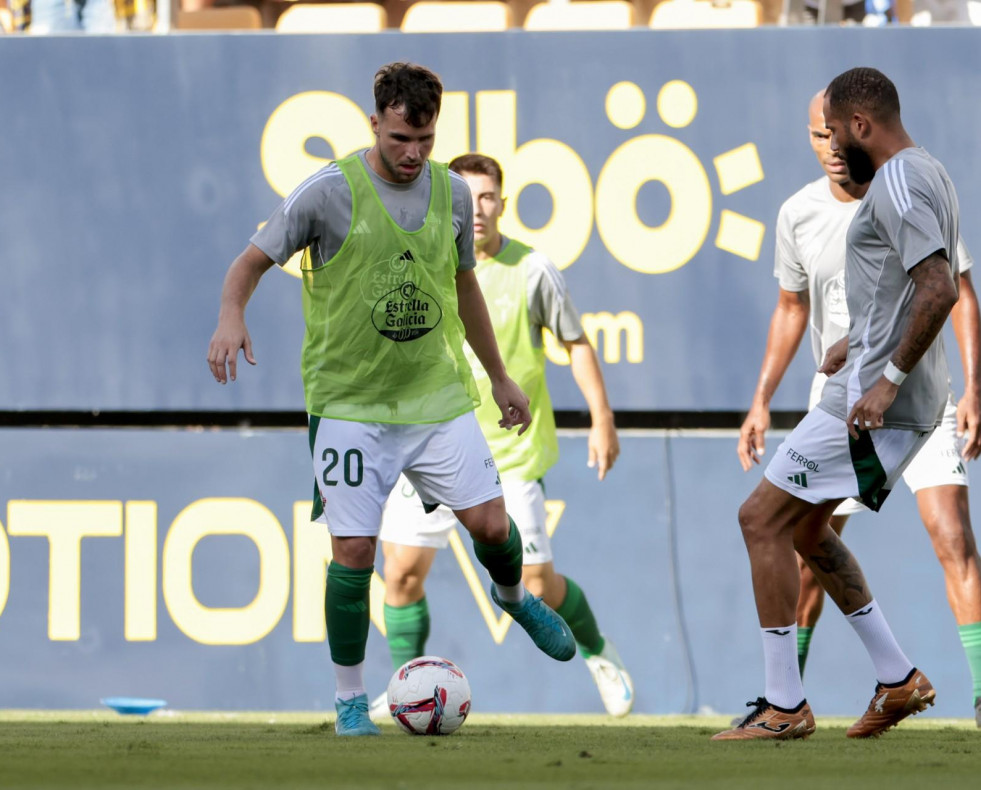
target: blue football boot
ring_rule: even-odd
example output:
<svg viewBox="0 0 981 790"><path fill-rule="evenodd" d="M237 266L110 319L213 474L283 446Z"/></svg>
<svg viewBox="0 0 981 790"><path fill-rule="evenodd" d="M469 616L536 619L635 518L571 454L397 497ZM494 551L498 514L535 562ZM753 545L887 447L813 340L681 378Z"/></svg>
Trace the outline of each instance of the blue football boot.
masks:
<svg viewBox="0 0 981 790"><path fill-rule="evenodd" d="M567 661L574 657L577 649L574 637L565 621L539 598L526 591L522 601L517 604L501 601L497 595L496 586L491 585L491 598L526 631L539 649L556 660Z"/></svg>
<svg viewBox="0 0 981 790"><path fill-rule="evenodd" d="M335 731L337 736L356 736L379 735L381 730L371 721L369 714L367 694L361 694L348 700L335 700L335 706L337 713L335 724Z"/></svg>

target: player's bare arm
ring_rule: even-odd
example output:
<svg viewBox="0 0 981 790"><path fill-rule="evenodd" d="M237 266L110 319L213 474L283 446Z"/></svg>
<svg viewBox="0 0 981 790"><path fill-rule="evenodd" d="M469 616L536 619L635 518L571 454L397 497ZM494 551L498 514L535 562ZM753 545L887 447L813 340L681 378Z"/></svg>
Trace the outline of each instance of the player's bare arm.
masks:
<svg viewBox="0 0 981 790"><path fill-rule="evenodd" d="M484 298L473 270L457 271L456 284L458 303L458 311L466 333L466 339L491 381L493 397L503 415L498 425L509 430L515 426L519 426L518 435L524 434L531 422L529 399L516 383L509 378L499 351Z"/></svg>
<svg viewBox="0 0 981 790"><path fill-rule="evenodd" d="M939 251L930 255L911 269L909 274L914 283L914 291L908 321L898 347L891 357L891 363L903 373L910 372L939 333L958 298L957 291L946 256ZM894 401L899 386L883 375L854 405L846 420L850 434L857 439L856 422L861 428L872 429L882 427L884 413Z"/></svg>
<svg viewBox="0 0 981 790"><path fill-rule="evenodd" d="M613 412L610 406L600 365L595 350L587 337L584 335L576 340L563 343L570 356L570 365L573 376L587 403L590 412L591 424L588 441L588 467L598 469L598 479L602 481L613 466L621 451L615 425Z"/></svg>
<svg viewBox="0 0 981 790"><path fill-rule="evenodd" d="M777 303L771 318L766 347L753 402L740 430L737 452L743 470L748 471L754 464L758 464L765 451L765 432L770 428L770 402L792 360L807 329L810 308L808 291L792 292L780 288Z"/></svg>
<svg viewBox="0 0 981 790"><path fill-rule="evenodd" d="M957 432L964 440L962 455L967 460L973 460L981 454L981 433L978 426L981 421L981 344L981 320L976 292L969 271L960 275L959 299L951 311L951 318L961 357L965 387L964 393L957 406Z"/></svg>
<svg viewBox="0 0 981 790"><path fill-rule="evenodd" d="M243 252L234 260L226 274L223 286L217 327L209 344L207 360L213 376L219 383L224 384L230 379L234 381L237 375L237 356L239 349L243 350L244 358L252 365L256 364L249 335L244 318L245 308L261 277L274 263L267 255L250 243Z"/></svg>

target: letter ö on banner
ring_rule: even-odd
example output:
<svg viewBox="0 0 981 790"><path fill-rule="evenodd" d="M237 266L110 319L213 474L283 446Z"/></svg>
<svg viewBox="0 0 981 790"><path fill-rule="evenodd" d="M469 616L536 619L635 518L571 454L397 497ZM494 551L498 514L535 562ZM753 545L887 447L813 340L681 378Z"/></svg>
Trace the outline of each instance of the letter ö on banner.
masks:
<svg viewBox="0 0 981 790"><path fill-rule="evenodd" d="M183 633L202 644L219 645L241 645L257 642L270 633L280 620L288 603L290 590L290 555L288 543L280 523L267 507L251 499L223 499L211 498L192 503L179 514L170 527L163 549L163 595L172 620ZM208 607L201 604L193 591L192 558L195 547L202 538L212 535L242 535L252 540L258 550L260 573L256 597L247 606L231 608Z"/></svg>
<svg viewBox="0 0 981 790"><path fill-rule="evenodd" d="M712 212L712 192L705 169L693 151L678 140L660 135L645 135L631 139L615 150L601 171L596 187L596 220L599 233L608 250L625 266L641 273L652 274L673 271L690 261L702 246L709 230ZM649 181L661 182L670 193L671 211L665 223L653 228L642 223L637 214L637 198L640 188Z"/></svg>
<svg viewBox="0 0 981 790"><path fill-rule="evenodd" d="M480 91L476 97L477 119L477 150L499 161L505 174L505 190L511 201L511 209L501 217L501 229L506 235L518 237L535 247L546 250L559 269L567 268L581 255L590 237L593 220L592 182L586 166L574 149L558 140L543 138L517 145L516 96L515 91ZM532 229L525 226L518 215L517 202L520 192L527 186L534 183L541 184L551 193L553 214L541 229Z"/></svg>

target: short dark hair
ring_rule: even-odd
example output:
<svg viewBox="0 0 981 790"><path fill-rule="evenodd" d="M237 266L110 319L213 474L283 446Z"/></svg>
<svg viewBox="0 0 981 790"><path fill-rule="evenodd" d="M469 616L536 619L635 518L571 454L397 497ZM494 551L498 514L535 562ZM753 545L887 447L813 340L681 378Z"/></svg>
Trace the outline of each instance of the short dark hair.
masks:
<svg viewBox="0 0 981 790"><path fill-rule="evenodd" d="M491 157L476 153L469 153L454 158L449 164L449 169L459 174L468 173L475 173L489 176L495 181L499 189L503 190L503 172L499 163Z"/></svg>
<svg viewBox="0 0 981 790"><path fill-rule="evenodd" d="M876 68L858 67L845 72L833 79L826 90L829 106L836 116L846 118L856 110L867 112L873 119L886 122L898 119L900 115L900 104L897 90L892 81Z"/></svg>
<svg viewBox="0 0 981 790"><path fill-rule="evenodd" d="M380 116L386 108L402 108L402 115L406 122L415 127L424 126L437 117L441 108L442 86L439 76L424 67L412 63L394 62L381 67L375 75L374 84L375 107Z"/></svg>

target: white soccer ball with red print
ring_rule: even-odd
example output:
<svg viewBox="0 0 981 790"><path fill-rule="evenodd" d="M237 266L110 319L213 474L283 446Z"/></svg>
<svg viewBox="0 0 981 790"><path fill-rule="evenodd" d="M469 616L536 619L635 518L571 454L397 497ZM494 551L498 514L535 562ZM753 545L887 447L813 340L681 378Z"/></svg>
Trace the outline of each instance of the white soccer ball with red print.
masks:
<svg viewBox="0 0 981 790"><path fill-rule="evenodd" d="M469 683L462 670L450 660L436 656L423 656L411 660L400 667L391 678L387 692L388 707L392 717L402 730L415 735L449 735L458 729L467 718L471 705L471 692Z"/></svg>

